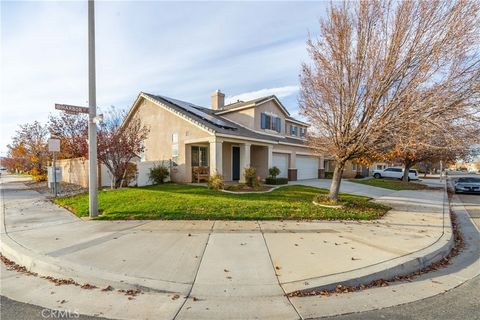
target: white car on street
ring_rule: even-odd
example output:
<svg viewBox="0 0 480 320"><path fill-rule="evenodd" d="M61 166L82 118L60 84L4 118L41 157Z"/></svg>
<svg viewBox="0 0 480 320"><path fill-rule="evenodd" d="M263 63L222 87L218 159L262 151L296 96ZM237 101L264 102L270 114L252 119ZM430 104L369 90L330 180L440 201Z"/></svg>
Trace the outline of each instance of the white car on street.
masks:
<svg viewBox="0 0 480 320"><path fill-rule="evenodd" d="M403 168L395 167L388 167L388 168L381 170L374 170L373 175L373 177L377 179L384 178L402 179L404 170ZM418 174L417 170L413 169L409 169L409 180L418 180Z"/></svg>

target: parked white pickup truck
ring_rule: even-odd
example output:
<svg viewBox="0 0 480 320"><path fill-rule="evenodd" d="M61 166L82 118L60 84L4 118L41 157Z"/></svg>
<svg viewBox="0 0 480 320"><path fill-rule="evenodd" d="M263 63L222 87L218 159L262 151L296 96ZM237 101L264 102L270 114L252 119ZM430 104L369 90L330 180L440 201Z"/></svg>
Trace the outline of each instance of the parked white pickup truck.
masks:
<svg viewBox="0 0 480 320"><path fill-rule="evenodd" d="M402 179L404 170L403 168L393 167L388 167L388 168L381 170L374 170L373 175L373 177L377 179L384 178ZM413 169L409 169L409 180L418 180L418 174L417 170Z"/></svg>

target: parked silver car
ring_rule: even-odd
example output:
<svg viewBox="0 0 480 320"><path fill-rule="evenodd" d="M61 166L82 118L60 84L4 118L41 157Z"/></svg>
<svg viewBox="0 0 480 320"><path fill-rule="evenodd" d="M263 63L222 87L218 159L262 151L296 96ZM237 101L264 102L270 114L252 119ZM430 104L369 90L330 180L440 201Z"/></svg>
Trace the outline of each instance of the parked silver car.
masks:
<svg viewBox="0 0 480 320"><path fill-rule="evenodd" d="M454 182L455 192L456 193L475 193L480 194L480 178L478 177L461 177Z"/></svg>

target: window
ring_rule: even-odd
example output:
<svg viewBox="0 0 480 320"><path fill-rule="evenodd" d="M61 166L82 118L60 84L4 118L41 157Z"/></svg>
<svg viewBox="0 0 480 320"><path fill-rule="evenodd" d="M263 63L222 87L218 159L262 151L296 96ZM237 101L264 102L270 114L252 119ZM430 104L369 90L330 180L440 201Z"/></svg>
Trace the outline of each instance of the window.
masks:
<svg viewBox="0 0 480 320"><path fill-rule="evenodd" d="M262 129L275 130L273 131L281 132L281 118L270 115L265 113L261 113L261 127Z"/></svg>
<svg viewBox="0 0 480 320"><path fill-rule="evenodd" d="M191 146L191 165L194 166L199 166L208 167L208 147L195 146Z"/></svg>
<svg viewBox="0 0 480 320"><path fill-rule="evenodd" d="M306 128L301 127L300 130L300 137L305 137L306 133Z"/></svg>
<svg viewBox="0 0 480 320"><path fill-rule="evenodd" d="M178 133L173 133L172 136L172 142L173 144L177 144L178 142Z"/></svg>
<svg viewBox="0 0 480 320"><path fill-rule="evenodd" d="M297 136L297 127L292 125L290 127L290 135L295 136Z"/></svg>

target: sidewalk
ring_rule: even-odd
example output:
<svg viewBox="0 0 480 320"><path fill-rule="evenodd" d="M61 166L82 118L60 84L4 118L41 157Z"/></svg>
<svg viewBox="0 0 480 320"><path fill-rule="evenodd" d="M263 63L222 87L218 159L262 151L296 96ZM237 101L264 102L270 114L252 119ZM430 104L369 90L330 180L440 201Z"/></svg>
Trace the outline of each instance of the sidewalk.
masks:
<svg viewBox="0 0 480 320"><path fill-rule="evenodd" d="M1 185L4 225L2 232L2 253L10 259L38 273L63 278L73 277L77 282L94 284L100 287L111 285L116 289L141 287L144 294L126 302L121 297L115 302L115 294L86 289L91 296L104 295L109 307L97 301L89 304L89 296L79 293L76 306L82 305L81 313L90 314L101 312L107 317L128 319L133 313L137 319L200 319L225 318L298 319L299 315L294 303L285 297L284 292L313 288L328 288L339 283L350 284L410 271L439 258L448 252L452 244L449 216L443 214L443 191L382 191L386 195L375 194L378 201L394 207L382 220L367 222L227 221L86 221L77 218L67 211L46 201L44 197L19 183L7 183ZM43 295L40 302L48 305L55 304ZM2 294L12 293L3 280ZM29 292L30 302L36 298L33 292ZM152 304L156 306L155 312L145 306ZM2 269L2 277L10 274ZM125 303L131 308L127 313Z"/></svg>

